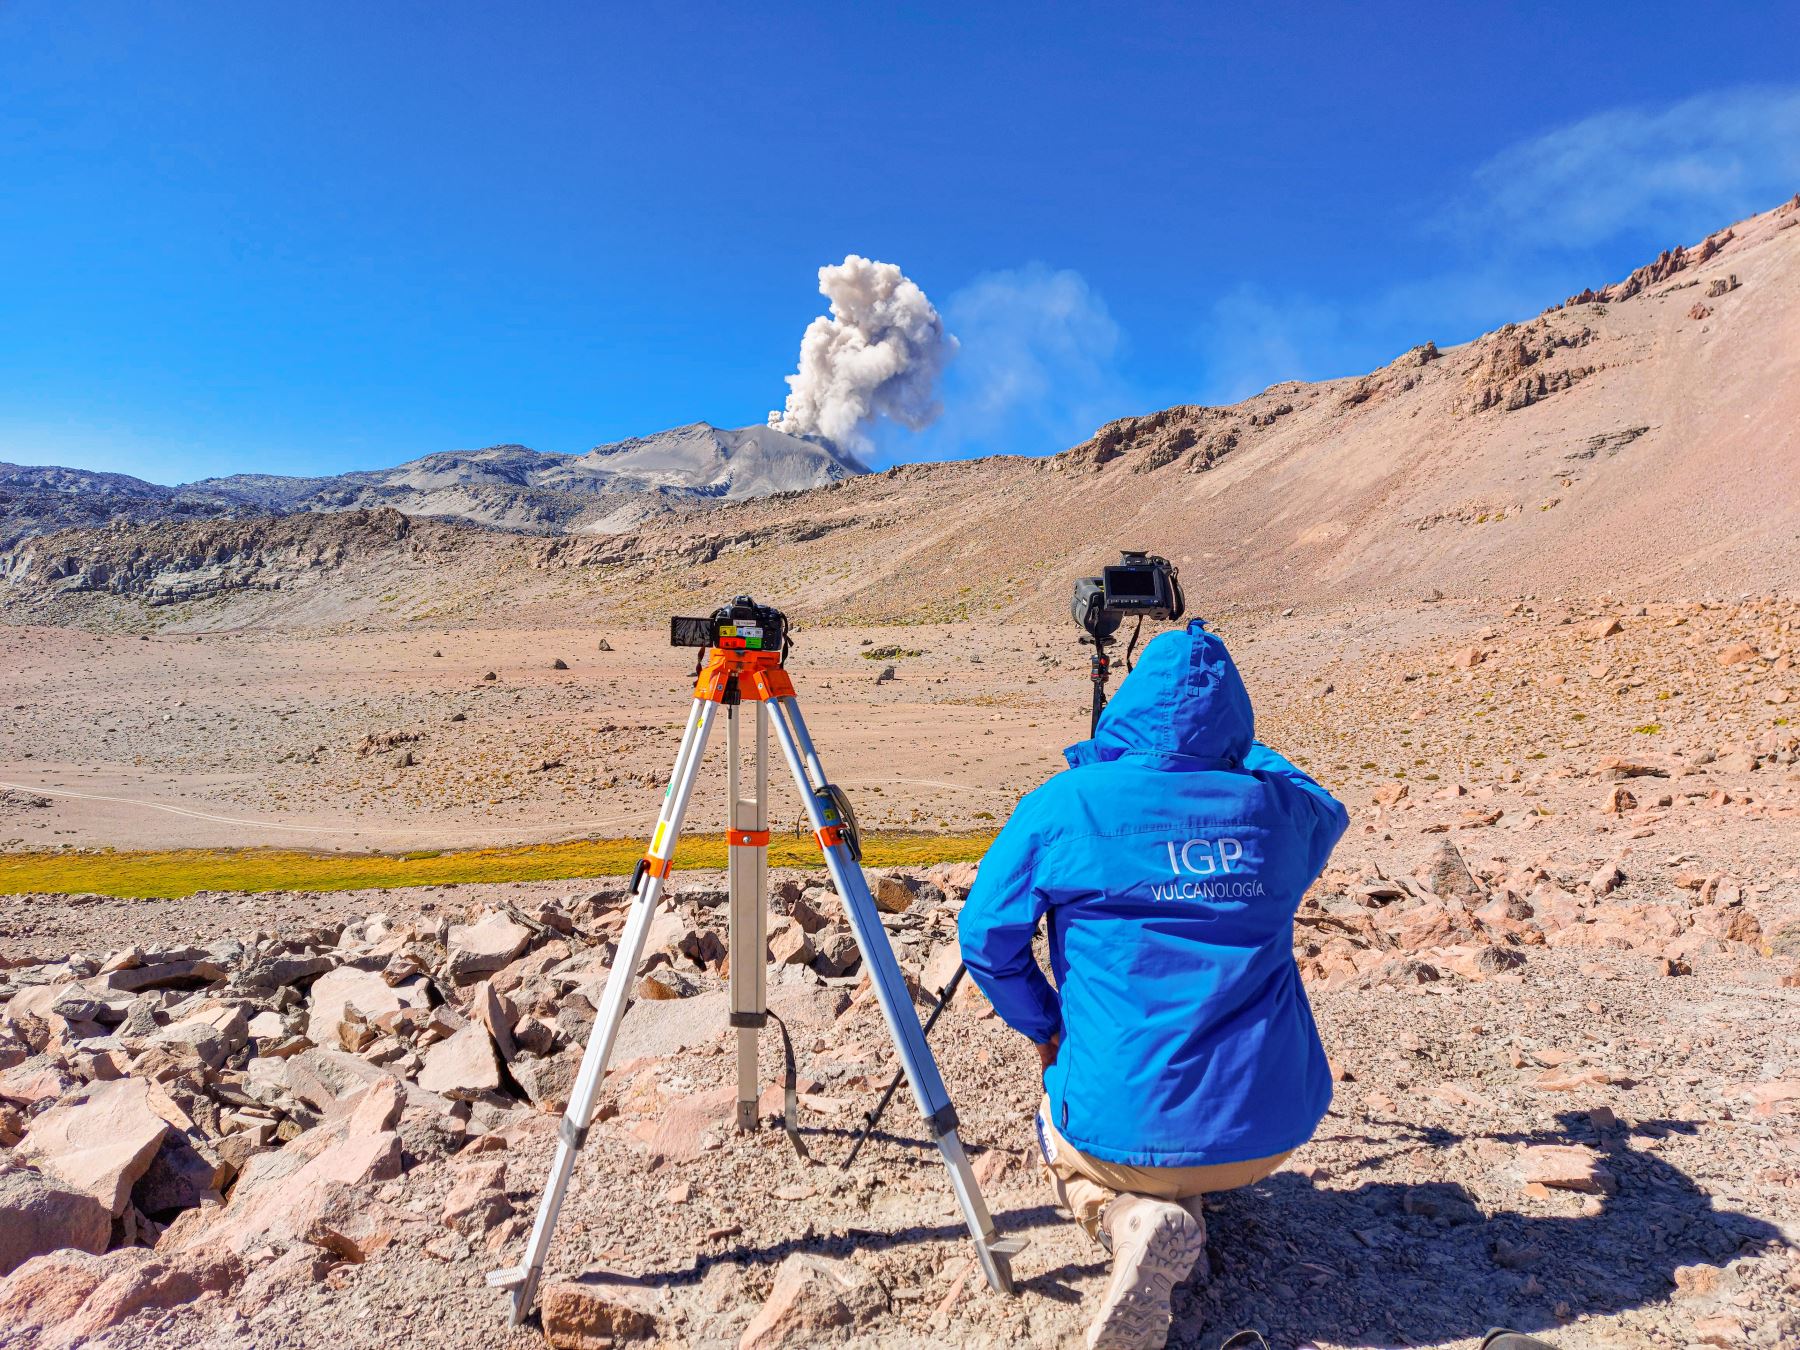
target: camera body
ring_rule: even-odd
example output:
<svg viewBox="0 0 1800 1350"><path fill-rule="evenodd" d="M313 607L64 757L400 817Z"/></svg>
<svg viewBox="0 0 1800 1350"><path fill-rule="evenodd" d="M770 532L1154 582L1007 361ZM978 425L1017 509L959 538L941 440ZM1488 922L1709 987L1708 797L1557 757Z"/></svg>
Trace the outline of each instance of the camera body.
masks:
<svg viewBox="0 0 1800 1350"><path fill-rule="evenodd" d="M1073 619L1090 637L1100 640L1109 639L1125 618L1177 620L1185 613L1185 600L1176 566L1163 557L1142 551L1124 550L1119 563L1105 567L1101 576L1077 579L1070 604Z"/></svg>
<svg viewBox="0 0 1800 1350"><path fill-rule="evenodd" d="M757 604L750 596L740 596L705 617L671 617L671 645L676 647L715 648L726 650L783 652L787 636L787 620L782 612L772 607Z"/></svg>

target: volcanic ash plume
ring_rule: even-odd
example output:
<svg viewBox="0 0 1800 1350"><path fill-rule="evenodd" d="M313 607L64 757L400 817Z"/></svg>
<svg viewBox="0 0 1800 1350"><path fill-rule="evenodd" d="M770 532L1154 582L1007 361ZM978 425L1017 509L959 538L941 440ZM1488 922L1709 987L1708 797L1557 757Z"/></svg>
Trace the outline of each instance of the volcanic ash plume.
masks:
<svg viewBox="0 0 1800 1350"><path fill-rule="evenodd" d="M933 395L937 379L959 346L924 293L894 265L852 254L840 265L819 269L820 291L830 302L830 316L815 317L803 335L797 372L785 378L791 390L783 410L770 412L768 425L791 434L819 436L844 449L864 451L870 443L864 429L881 416L917 431L936 419L942 408Z"/></svg>

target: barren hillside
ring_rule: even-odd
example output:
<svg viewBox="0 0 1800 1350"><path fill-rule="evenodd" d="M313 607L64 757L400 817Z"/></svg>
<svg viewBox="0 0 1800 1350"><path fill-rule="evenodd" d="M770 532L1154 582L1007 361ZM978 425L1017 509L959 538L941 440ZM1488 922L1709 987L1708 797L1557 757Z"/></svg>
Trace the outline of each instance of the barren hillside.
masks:
<svg viewBox="0 0 1800 1350"><path fill-rule="evenodd" d="M220 521L73 530L17 544L0 556L0 601L10 619L211 627L484 618L498 606L545 621L661 612L749 587L805 615L899 622L963 617L1048 618L1061 607L1070 576L1124 544L1162 551L1185 567L1190 591L1210 612L1374 596L1408 598L1432 589L1475 598L1542 592L1658 598L1792 587L1800 532L1800 197L1529 319L1444 351L1426 343L1362 378L1279 385L1230 408L1184 406L1106 424L1090 441L1046 460L1011 458L920 465L647 523L618 536L542 540L402 523L379 511L266 522Z"/></svg>

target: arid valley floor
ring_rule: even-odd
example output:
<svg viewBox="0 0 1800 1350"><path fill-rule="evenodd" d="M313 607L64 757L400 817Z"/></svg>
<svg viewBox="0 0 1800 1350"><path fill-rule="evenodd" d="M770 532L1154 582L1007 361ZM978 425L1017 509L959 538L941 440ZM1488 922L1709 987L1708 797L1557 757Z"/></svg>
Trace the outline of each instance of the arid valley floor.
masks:
<svg viewBox="0 0 1800 1350"><path fill-rule="evenodd" d="M895 1065L842 911L817 868L779 869L769 895L770 1004L794 1032L803 1161L781 1133L778 1039L763 1039L764 1128L735 1131L719 872L675 872L551 1254L542 1325L512 1329L485 1272L519 1261L581 1049L618 947L630 862L657 809L692 692L692 653L668 648L666 621L749 591L797 620L791 669L824 760L888 859L868 870L922 1018L957 961L956 920L985 840L1087 730L1088 654L1066 616L1070 583L1132 546L1178 562L1191 608L1229 641L1258 707L1258 731L1346 802L1352 826L1298 914L1294 948L1337 1079L1332 1114L1279 1173L1211 1208L1207 1266L1176 1293L1173 1345L1204 1350L1251 1326L1277 1347L1475 1346L1498 1323L1545 1335L1559 1348L1800 1345L1800 196L1463 345L1418 344L1370 374L1123 417L1061 453L915 464L723 504L665 503L616 531L493 528L520 505L493 475L520 447L453 453L394 471L442 481L429 509L240 510L125 477L10 464L0 476L0 1341L3 1347L739 1346L1078 1345L1107 1257L1056 1211L1035 1156L1036 1057L965 984L932 1039L1000 1230L1027 1240L1010 1299L981 1283L939 1167L903 1091L853 1169L837 1165ZM724 767L716 750L689 826L722 828ZM793 845L799 802L777 766L770 814L777 844Z"/></svg>
<svg viewBox="0 0 1800 1350"><path fill-rule="evenodd" d="M1269 1182L1221 1200L1210 1221L1211 1276L1178 1295L1176 1344L1207 1347L1238 1325L1262 1326L1279 1346L1470 1345L1493 1323L1547 1330L1560 1346L1784 1344L1800 1333L1794 1198L1800 1193L1800 788L1796 606L1786 601L1462 603L1422 597L1407 607L1221 616L1259 706L1260 734L1306 763L1352 807L1352 828L1302 915L1297 948L1340 1084L1320 1136ZM215 1177L157 1164L160 1199L124 1182L120 1219L157 1244L40 1263L0 1287L8 1344L527 1344L482 1273L516 1259L553 1143L554 1116L622 915L622 881L600 880L155 899L22 895L0 919L6 1003L0 1125L13 1138L49 1103L93 1083L155 1081L156 1132L152 1149L244 1171L222 1209L204 1196ZM780 876L773 1001L797 1032L807 1164L772 1127L743 1137L730 1128L719 875L681 872L650 977L675 994L636 1002L552 1258L560 1289L556 1344L613 1330L696 1345L1065 1343L1105 1258L1052 1209L1029 1136L1036 1081L1027 1047L963 995L933 1037L1002 1229L1028 1238L1016 1299L992 1295L971 1267L939 1169L902 1098L851 1172L834 1165L893 1064L876 1011L844 957L842 916L813 873ZM0 761L9 849L287 845L398 851L637 831L652 817L689 692L686 660L650 629L412 631L330 637L10 629ZM875 829L989 829L1083 731L1087 670L1072 631L1046 624L801 629L792 666L827 762ZM889 930L929 1009L968 869L915 870ZM431 990L437 1018L401 1011L341 1030L315 994L327 972ZM510 1064L462 1084L438 1053L499 1008ZM301 961L315 995L264 987L279 959ZM717 772L694 806L695 828L712 828L723 805ZM506 931L494 952L460 926L487 913ZM774 815L797 809L778 779Z"/></svg>

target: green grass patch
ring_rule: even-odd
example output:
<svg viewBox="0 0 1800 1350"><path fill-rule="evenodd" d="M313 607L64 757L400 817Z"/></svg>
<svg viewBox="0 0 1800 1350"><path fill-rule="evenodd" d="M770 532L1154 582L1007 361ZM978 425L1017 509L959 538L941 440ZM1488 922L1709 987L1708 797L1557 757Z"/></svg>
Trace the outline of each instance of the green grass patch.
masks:
<svg viewBox="0 0 1800 1350"><path fill-rule="evenodd" d="M333 853L266 848L79 853L43 851L0 855L0 893L97 894L125 898L179 898L202 892L331 891L630 875L646 846L643 838L595 839L486 849L376 853ZM979 860L994 837L993 830L962 834L875 834L865 841L864 866L872 869ZM675 868L686 870L725 868L727 850L723 834L685 835L676 849ZM812 838L776 834L768 847L771 867L823 867L822 859Z"/></svg>

